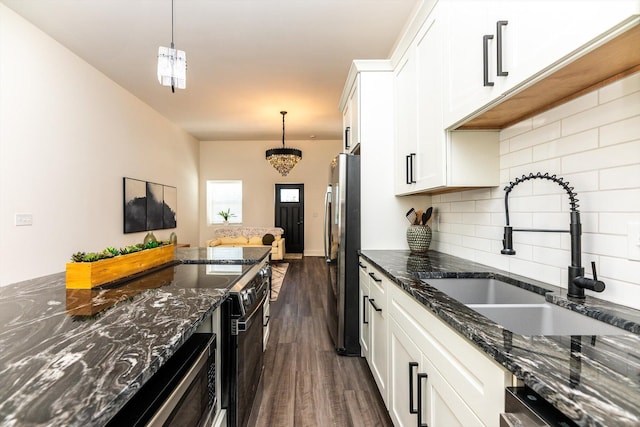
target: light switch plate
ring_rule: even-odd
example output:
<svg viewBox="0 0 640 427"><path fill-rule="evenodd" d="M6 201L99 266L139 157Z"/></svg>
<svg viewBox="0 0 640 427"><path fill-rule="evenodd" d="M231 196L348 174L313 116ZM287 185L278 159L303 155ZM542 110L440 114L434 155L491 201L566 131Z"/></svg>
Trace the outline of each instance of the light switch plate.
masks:
<svg viewBox="0 0 640 427"><path fill-rule="evenodd" d="M628 259L638 261L640 261L640 222L628 222Z"/></svg>
<svg viewBox="0 0 640 427"><path fill-rule="evenodd" d="M20 214L16 213L15 216L15 225L18 226L29 226L33 225L33 215L31 214L20 213Z"/></svg>

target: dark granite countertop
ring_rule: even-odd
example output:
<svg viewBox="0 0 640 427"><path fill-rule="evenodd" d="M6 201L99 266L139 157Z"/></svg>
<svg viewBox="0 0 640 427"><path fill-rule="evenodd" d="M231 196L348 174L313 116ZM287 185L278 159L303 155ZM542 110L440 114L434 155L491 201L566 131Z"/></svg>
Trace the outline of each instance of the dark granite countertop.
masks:
<svg viewBox="0 0 640 427"><path fill-rule="evenodd" d="M493 359L511 372L580 426L640 426L640 335L640 311L588 296L584 302L578 303L566 299L566 291L554 286L449 255L432 251L423 256L411 254L407 251L363 250L362 256L377 267L390 279ZM497 324L420 280L441 277L495 277L534 291L551 290L545 297L548 301L615 325L629 332L614 336L523 336L508 332Z"/></svg>
<svg viewBox="0 0 640 427"><path fill-rule="evenodd" d="M224 289L197 287L197 274L189 270L205 268L178 264L144 275L117 288L94 290L66 289L64 272L18 283L0 288L0 426L103 426L194 332L197 328L225 299L234 280ZM176 258L185 261L192 254L199 252L198 248L178 248ZM252 254L250 259L260 261L268 252Z"/></svg>
<svg viewBox="0 0 640 427"><path fill-rule="evenodd" d="M256 264L266 257L271 251L271 247L232 247L219 246L215 247L179 248L176 251L176 259L186 264L198 263L217 264Z"/></svg>

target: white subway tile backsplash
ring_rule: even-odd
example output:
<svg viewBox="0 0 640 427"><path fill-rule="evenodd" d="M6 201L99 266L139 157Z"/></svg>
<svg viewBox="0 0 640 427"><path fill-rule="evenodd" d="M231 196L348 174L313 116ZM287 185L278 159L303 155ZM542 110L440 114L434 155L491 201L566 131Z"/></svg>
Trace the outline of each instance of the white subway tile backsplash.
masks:
<svg viewBox="0 0 640 427"><path fill-rule="evenodd" d="M628 231L628 222L640 222L640 213L601 213L597 216L599 217L598 230L602 233L613 234L626 235Z"/></svg>
<svg viewBox="0 0 640 427"><path fill-rule="evenodd" d="M613 189L636 188L640 187L640 158L639 163L633 165L600 170L600 189Z"/></svg>
<svg viewBox="0 0 640 427"><path fill-rule="evenodd" d="M565 118L592 109L598 105L598 97L596 92L592 92L563 104L533 118L534 127L540 126L540 125L553 122L560 121Z"/></svg>
<svg viewBox="0 0 640 427"><path fill-rule="evenodd" d="M621 98L629 94L640 91L640 72L639 72L617 81L598 90L599 103L603 104L619 98Z"/></svg>
<svg viewBox="0 0 640 427"><path fill-rule="evenodd" d="M640 262L629 260L625 258L617 258L606 256L601 256L598 272L599 276L613 278L640 286Z"/></svg>
<svg viewBox="0 0 640 427"><path fill-rule="evenodd" d="M531 148L515 151L500 157L500 167L505 168L519 166L526 164L532 163L532 152Z"/></svg>
<svg viewBox="0 0 640 427"><path fill-rule="evenodd" d="M470 224L491 225L491 213L480 213L470 212L468 213L463 213L462 218L462 222L465 224Z"/></svg>
<svg viewBox="0 0 640 427"><path fill-rule="evenodd" d="M554 248L541 247L537 246L533 248L533 261L543 264L553 266L560 268L565 268L570 264L571 256L570 251Z"/></svg>
<svg viewBox="0 0 640 427"><path fill-rule="evenodd" d="M471 200L472 201L467 201L451 202L451 208L452 212L475 212L475 201Z"/></svg>
<svg viewBox="0 0 640 427"><path fill-rule="evenodd" d="M640 140L631 142L610 146L571 155L562 158L562 169L563 173L568 173L616 167L638 163L640 158Z"/></svg>
<svg viewBox="0 0 640 427"><path fill-rule="evenodd" d="M515 256L501 255L503 230L505 224L504 201L504 188L518 176L539 172L562 176L578 194L582 226L582 262L590 275L590 260L597 263L599 275L607 284L605 292L594 296L640 309L640 262L627 260L627 222L640 222L640 72L610 85L500 131L500 186L489 189L453 192L440 195L433 199L433 205L443 209L439 232L434 234L432 248L520 275L567 288L567 267L570 263L570 237L568 233L513 232ZM531 180L517 185L509 195L511 225L515 228L544 228L568 230L570 218L569 198L560 186L549 181Z"/></svg>
<svg viewBox="0 0 640 427"><path fill-rule="evenodd" d="M599 191L580 194L580 202L581 210L588 212L640 212L640 187L633 189Z"/></svg>
<svg viewBox="0 0 640 427"><path fill-rule="evenodd" d="M555 140L561 136L561 131L560 122L555 122L532 130L532 131L515 136L510 139L510 151L513 152L534 146L544 142Z"/></svg>
<svg viewBox="0 0 640 427"><path fill-rule="evenodd" d="M600 146L605 146L636 140L640 137L640 115L639 115L607 125L601 127L600 130L600 141L599 139Z"/></svg>
<svg viewBox="0 0 640 427"><path fill-rule="evenodd" d="M636 92L614 100L605 104L602 104L594 108L564 119L562 121L562 135L568 135L580 132L587 129L591 129L618 121L624 119L638 115L638 105L640 105L640 92Z"/></svg>
<svg viewBox="0 0 640 427"><path fill-rule="evenodd" d="M533 161L539 161L581 152L588 150L593 149L598 147L598 129L592 129L587 131L561 138L542 144L537 145L533 147Z"/></svg>
<svg viewBox="0 0 640 427"><path fill-rule="evenodd" d="M500 133L500 141L504 141L521 134L528 132L533 128L531 119L526 119L522 121L502 130Z"/></svg>
<svg viewBox="0 0 640 427"><path fill-rule="evenodd" d="M618 257L622 258L626 258L628 253L626 236L602 234L583 233L582 240L582 248L583 252L595 255L601 255Z"/></svg>

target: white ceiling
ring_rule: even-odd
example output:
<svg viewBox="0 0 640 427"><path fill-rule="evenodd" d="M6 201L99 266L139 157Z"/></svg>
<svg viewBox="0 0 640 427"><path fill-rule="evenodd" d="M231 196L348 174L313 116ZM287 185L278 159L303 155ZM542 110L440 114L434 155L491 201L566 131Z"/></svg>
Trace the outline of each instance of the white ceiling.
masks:
<svg viewBox="0 0 640 427"><path fill-rule="evenodd" d="M166 117L200 140L245 140L281 138L281 110L286 110L286 139L342 139L342 121L338 104L352 59L383 59L389 57L399 35L412 15L419 0L175 0L175 46L187 54L187 88L172 94L170 88L159 86L156 75L158 46L169 46L171 39L171 0L0 0L4 4L21 15Z"/></svg>

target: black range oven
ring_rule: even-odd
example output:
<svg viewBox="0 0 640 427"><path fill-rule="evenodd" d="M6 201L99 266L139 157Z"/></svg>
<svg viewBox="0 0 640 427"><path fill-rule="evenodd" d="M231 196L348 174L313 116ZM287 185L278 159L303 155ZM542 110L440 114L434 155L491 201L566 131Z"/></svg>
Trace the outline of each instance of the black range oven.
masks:
<svg viewBox="0 0 640 427"><path fill-rule="evenodd" d="M264 365L263 346L263 306L268 297L271 272L269 265L265 263L256 266L254 271L247 275L251 277L246 283L232 287L229 298L225 304L225 311L228 315L228 334L224 334L228 339L228 351L227 356L228 364L222 363L230 368L229 388L228 423L229 427L243 427L247 426L252 407L258 388Z"/></svg>

